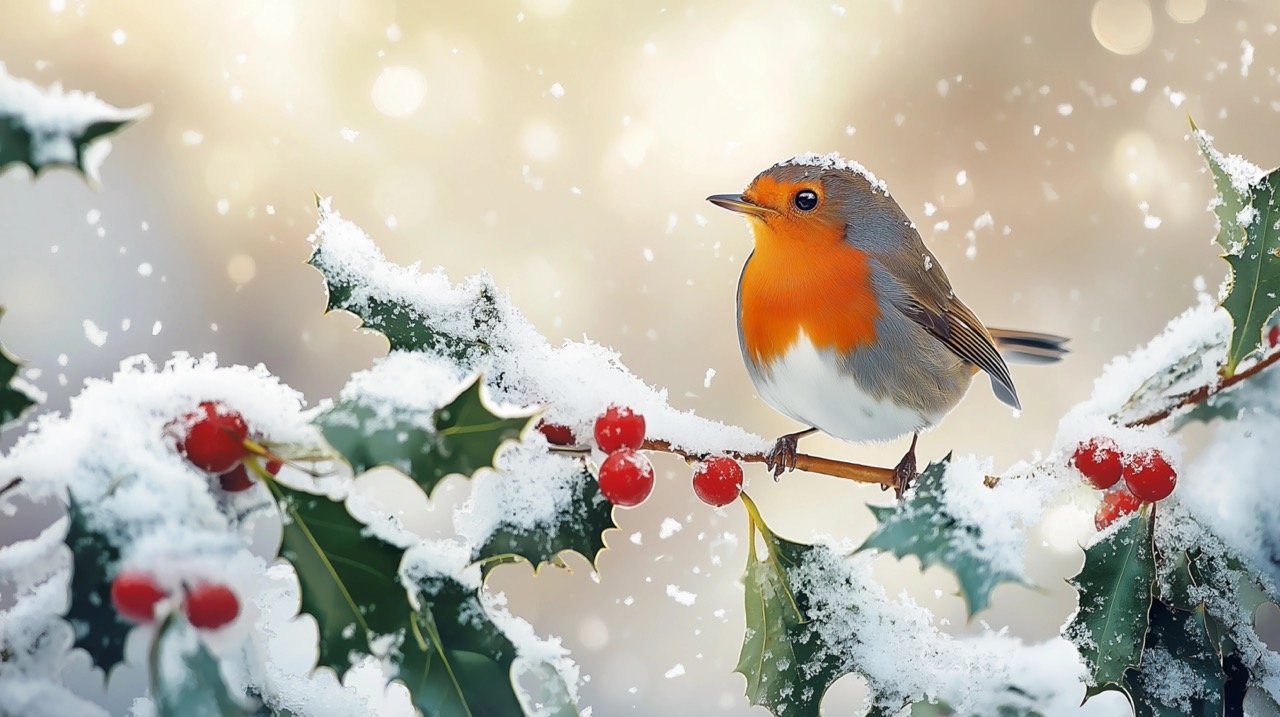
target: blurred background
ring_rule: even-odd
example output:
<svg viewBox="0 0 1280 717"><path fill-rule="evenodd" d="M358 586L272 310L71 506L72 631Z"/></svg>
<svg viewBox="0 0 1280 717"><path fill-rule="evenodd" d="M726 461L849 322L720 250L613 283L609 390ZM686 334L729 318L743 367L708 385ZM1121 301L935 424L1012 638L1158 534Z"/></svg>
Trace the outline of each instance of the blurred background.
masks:
<svg viewBox="0 0 1280 717"><path fill-rule="evenodd" d="M1279 4L1198 0L1103 0L1067 3L937 2L609 2L541 0L478 3L267 0L149 3L51 1L7 3L0 13L0 59L15 76L94 92L116 105L153 104L153 115L117 136L96 190L68 171L32 179L17 167L0 177L0 337L31 366L52 410L61 410L87 377L108 376L127 355L216 352L223 363L262 363L313 400L335 395L349 375L385 352L382 338L355 332L351 316L326 316L322 279L306 265L315 190L367 230L393 260L444 266L455 278L486 269L551 339L588 337L618 349L634 372L670 390L673 403L772 437L796 426L758 401L738 355L733 292L751 241L743 219L704 203L707 194L740 191L760 169L802 151L841 151L885 179L976 314L992 324L1073 336L1070 360L1053 368L1014 368L1025 410L1015 417L981 383L941 427L922 437L922 459L954 451L993 457L997 469L1049 450L1059 415L1091 391L1092 379L1110 357L1143 342L1224 275L1212 244L1211 186L1188 132L1188 113L1228 150L1270 167L1280 161ZM743 510L709 510L694 498L683 464L660 459L656 496L637 510L620 511L596 580L587 561L571 556L570 571L501 567L491 583L542 632L560 635L589 676L582 700L598 714L765 714L745 702L743 677L732 674L742 635ZM1091 529L1092 499L1082 491L1079 504L1056 510L1032 541L1028 570L1040 589L1001 586L992 608L967 622L949 574L882 557L877 573L891 596L907 589L954 633L1000 627L1033 641L1053 636L1075 604L1063 581L1082 561L1076 542ZM749 489L778 533L798 540L822 533L861 540L873 526L864 504L889 502L880 491L821 476L793 474L776 483L752 467ZM892 466L904 445L852 446L820 437L805 441L806 452ZM0 517L0 545L34 534L56 514L47 505ZM847 714L861 703L862 686L853 676L836 683L826 713ZM116 684L100 697L116 711L128 708L129 688ZM1109 713L1106 696L1089 703L1093 713Z"/></svg>

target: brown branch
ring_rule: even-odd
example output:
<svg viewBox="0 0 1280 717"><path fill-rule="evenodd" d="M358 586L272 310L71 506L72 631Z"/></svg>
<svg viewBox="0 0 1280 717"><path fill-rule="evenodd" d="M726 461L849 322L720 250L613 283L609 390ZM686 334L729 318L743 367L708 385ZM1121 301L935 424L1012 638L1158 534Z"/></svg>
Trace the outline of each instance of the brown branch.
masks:
<svg viewBox="0 0 1280 717"><path fill-rule="evenodd" d="M863 483L876 484L886 487L893 487L895 483L895 473L893 469L852 463L806 454L796 454L795 469L809 472L816 473ZM699 454L672 447L667 440L647 440L641 445L641 449L675 454L690 460L700 460L706 458L708 454ZM753 453L745 454L733 452L726 453L741 462L766 463L766 456L762 453Z"/></svg>
<svg viewBox="0 0 1280 717"><path fill-rule="evenodd" d="M1177 397L1174 403L1154 414L1125 424L1130 427L1148 426L1159 422L1167 418L1180 409L1198 404L1259 373L1268 367L1280 361L1280 351L1275 351L1268 356L1244 371L1232 375L1214 384L1205 385Z"/></svg>

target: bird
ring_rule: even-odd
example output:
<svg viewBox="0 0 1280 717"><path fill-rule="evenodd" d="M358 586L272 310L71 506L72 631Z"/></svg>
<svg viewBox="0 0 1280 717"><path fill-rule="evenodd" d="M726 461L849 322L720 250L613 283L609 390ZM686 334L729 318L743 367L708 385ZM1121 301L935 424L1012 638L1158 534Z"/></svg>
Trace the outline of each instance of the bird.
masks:
<svg viewBox="0 0 1280 717"><path fill-rule="evenodd" d="M737 324L740 348L748 374L765 403L808 428L779 437L764 461L776 479L796 466L799 439L818 431L849 442L885 442L911 436L910 446L894 469L894 488L900 499L917 476L916 449L920 433L935 426L958 404L979 372L985 373L998 400L1017 410L1022 407L1006 361L1046 364L1062 360L1068 339L1054 334L989 328L957 297L944 270L884 182L860 164L834 153L823 155L809 153L780 162L758 174L742 194L714 194L706 200L747 217L755 245L743 267L737 287Z"/></svg>

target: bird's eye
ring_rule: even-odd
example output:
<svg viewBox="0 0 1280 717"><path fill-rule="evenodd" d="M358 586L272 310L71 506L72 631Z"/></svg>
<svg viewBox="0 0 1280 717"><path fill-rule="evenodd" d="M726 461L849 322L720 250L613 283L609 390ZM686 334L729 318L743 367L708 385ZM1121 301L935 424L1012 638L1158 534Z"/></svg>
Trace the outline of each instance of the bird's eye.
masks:
<svg viewBox="0 0 1280 717"><path fill-rule="evenodd" d="M811 211L818 205L818 195L813 190L805 189L796 193L793 199L793 202L796 208L802 211Z"/></svg>

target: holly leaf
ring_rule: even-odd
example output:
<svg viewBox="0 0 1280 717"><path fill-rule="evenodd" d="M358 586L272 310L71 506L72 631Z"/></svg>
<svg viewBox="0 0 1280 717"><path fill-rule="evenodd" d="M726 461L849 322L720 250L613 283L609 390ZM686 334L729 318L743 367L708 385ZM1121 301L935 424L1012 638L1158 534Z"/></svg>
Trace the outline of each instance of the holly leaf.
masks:
<svg viewBox="0 0 1280 717"><path fill-rule="evenodd" d="M819 634L806 628L807 621L796 595L792 593L788 571L802 564L816 547L792 542L774 535L761 525L768 549L767 557L761 559L756 551L753 533L744 577L746 633L735 671L747 678L746 695L752 704L766 707L777 717L818 717L821 700L827 690L844 672L827 657L832 654Z"/></svg>
<svg viewBox="0 0 1280 717"><path fill-rule="evenodd" d="M399 408L376 407L356 401L345 401L318 417L316 421L330 445L344 457L358 474L379 465L389 465L413 478L428 495L445 476L456 473L469 476L479 469L492 466L495 452L504 441L516 438L531 420L527 417L505 418L492 413L486 406L481 396L482 381L478 379L469 385L448 405L433 411L415 411Z"/></svg>
<svg viewBox="0 0 1280 717"><path fill-rule="evenodd" d="M939 462L931 464L917 477L915 494L893 506L869 506L878 523L877 528L857 550L883 550L900 558L910 555L916 556L924 568L939 564L951 571L957 579L970 616L988 607L992 590L1002 582L1024 582L1023 576L994 563L980 550L981 530L978 526L963 522L948 511L943 499L944 490L943 479L950 460L950 455Z"/></svg>
<svg viewBox="0 0 1280 717"><path fill-rule="evenodd" d="M474 589L467 589L456 581L443 576L436 576L421 584L419 596L420 609L412 617L411 634L404 644L399 676L409 690L415 705L428 717L445 717L479 715L516 715L523 714L509 675L516 654L514 646L488 619Z"/></svg>
<svg viewBox="0 0 1280 717"><path fill-rule="evenodd" d="M152 646L149 657L151 693L158 717L232 717L251 714L231 694L221 675L218 660L208 650L185 620L171 615L163 624Z"/></svg>
<svg viewBox="0 0 1280 717"><path fill-rule="evenodd" d="M1244 245L1236 252L1223 255L1232 268L1231 286L1222 304L1232 316L1234 327L1228 350L1226 374L1230 376L1241 361L1261 349L1265 341L1263 334L1271 317L1280 307L1280 199L1275 192L1280 180L1280 169L1270 173L1251 189L1248 205L1256 214L1246 228Z"/></svg>
<svg viewBox="0 0 1280 717"><path fill-rule="evenodd" d="M375 636L393 634L403 629L412 610L407 593L397 577L403 550L366 534L368 528L349 514L344 504L325 497L290 488L274 480L266 481L283 515L283 534L278 556L290 562L297 573L301 592L301 611L314 617L319 630L319 665L333 668L340 679L351 665L353 655L377 655L371 641Z"/></svg>
<svg viewBox="0 0 1280 717"><path fill-rule="evenodd" d="M537 569L544 563L556 561L559 554L568 551L576 552L586 558L594 565L600 551L604 550L603 532L617 527L613 519L612 505L601 495L596 478L584 467L574 481L572 498L557 515L555 525L538 525L531 528L516 525L509 521L500 523L483 545L475 548L473 560L485 560L505 555L514 555L527 561ZM487 569L499 563L494 561L484 563Z"/></svg>
<svg viewBox="0 0 1280 717"><path fill-rule="evenodd" d="M490 618L476 588L465 585L452 576L430 574L417 576L415 586L419 608L412 618L410 634L404 642L398 677L410 691L414 703L426 717L467 717L483 715L524 715L511 671L518 655L515 646ZM577 715L560 674L541 662L542 669L532 675L541 679L539 701L548 710L538 714Z"/></svg>
<svg viewBox="0 0 1280 717"><path fill-rule="evenodd" d="M16 376L21 363L0 345L0 430L6 428L22 416L22 414L37 402L37 395ZM0 318L4 309L0 306Z"/></svg>
<svg viewBox="0 0 1280 717"><path fill-rule="evenodd" d="M75 168L97 182L99 165L110 150L110 144L105 138L123 127L148 115L151 107L145 105L129 109L115 107L89 94L77 91L65 92L58 83L47 89L40 89L31 82L11 76L0 62L0 172L12 164L23 164L37 174L45 168L63 166Z"/></svg>
<svg viewBox="0 0 1280 717"><path fill-rule="evenodd" d="M69 591L69 607L64 616L72 628L75 636L74 647L82 648L88 652L95 666L101 668L108 677L114 667L123 661L125 643L132 625L119 615L112 604L110 596L112 578L120 557L119 550L105 535L90 524L84 511L73 495L68 495L68 527L64 541L72 555L72 567Z"/></svg>
<svg viewBox="0 0 1280 717"><path fill-rule="evenodd" d="M1125 675L1125 688L1134 707L1136 717L1220 717L1223 713L1223 695L1226 679L1216 646L1207 627L1205 612L1201 607L1192 612L1176 610L1157 600L1152 602L1149 617L1149 628L1143 649L1141 666Z"/></svg>
<svg viewBox="0 0 1280 717"><path fill-rule="evenodd" d="M1277 205L1276 188L1280 181L1280 169L1265 174L1238 156L1226 156L1213 147L1208 136L1196 128L1192 121L1192 129L1211 172L1218 195L1213 207L1219 226L1217 241L1231 269L1229 288L1221 303L1232 317L1234 328L1228 346L1224 375L1231 376L1240 362L1264 346L1263 333L1271 316L1280 308L1280 209Z"/></svg>
<svg viewBox="0 0 1280 717"><path fill-rule="evenodd" d="M487 276L474 279L461 287L439 287L436 282L448 282L442 275L428 277L418 274L416 268L409 269L391 264L369 238L354 225L344 221L329 207L328 201L316 199L322 218L313 239L314 249L308 262L324 276L328 291L327 311L344 310L358 317L364 327L386 336L391 350L426 351L450 358L464 366L473 366L476 355L492 352L494 338L502 335L503 313L499 305L497 290Z"/></svg>
<svg viewBox="0 0 1280 717"><path fill-rule="evenodd" d="M1234 176L1227 165L1239 165L1239 158L1224 155L1212 146L1210 137L1196 126L1194 120L1190 120L1191 129L1210 171L1218 197L1212 206L1218 221L1219 235L1215 238L1224 253L1236 252L1245 238L1244 228L1239 222L1240 213L1248 204L1248 179L1238 172Z"/></svg>
<svg viewBox="0 0 1280 717"><path fill-rule="evenodd" d="M1151 545L1152 521L1148 511L1144 510L1123 522L1085 550L1085 561L1080 573L1068 582L1079 592L1079 607L1063 629L1063 635L1079 648L1089 674L1087 698L1107 689L1119 689L1123 683L1125 670L1138 667L1141 658L1143 637L1147 629L1155 574L1155 564Z"/></svg>

